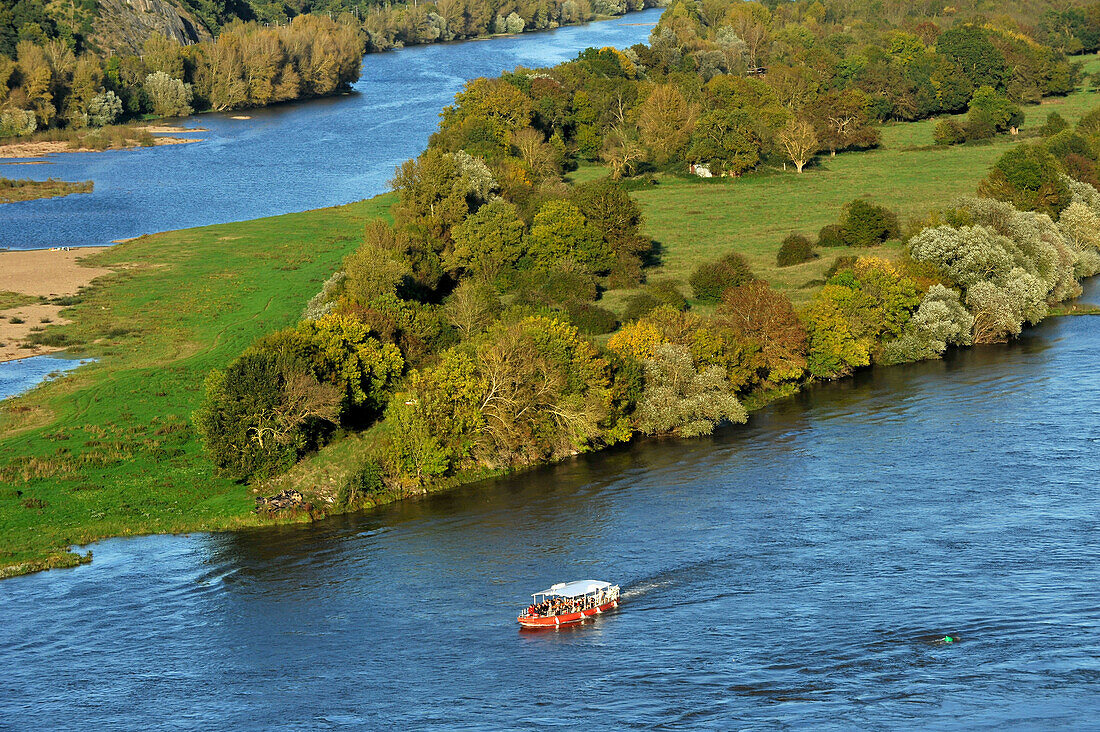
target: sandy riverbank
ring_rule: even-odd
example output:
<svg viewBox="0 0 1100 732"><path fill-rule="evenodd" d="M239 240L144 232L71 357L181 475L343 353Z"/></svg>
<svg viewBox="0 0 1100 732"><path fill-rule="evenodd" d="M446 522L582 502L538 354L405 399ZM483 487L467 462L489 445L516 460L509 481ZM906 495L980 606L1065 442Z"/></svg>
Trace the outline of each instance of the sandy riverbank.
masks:
<svg viewBox="0 0 1100 732"><path fill-rule="evenodd" d="M109 269L81 265L81 260L105 247L90 247L62 251L37 250L0 252L0 293L17 293L28 297L47 298L73 295L98 276L109 273ZM34 302L0 310L0 362L14 360L56 351L62 349L48 346L21 347L22 342L32 333L32 329L43 329L51 323L64 324L70 322L59 316L64 306L38 302Z"/></svg>

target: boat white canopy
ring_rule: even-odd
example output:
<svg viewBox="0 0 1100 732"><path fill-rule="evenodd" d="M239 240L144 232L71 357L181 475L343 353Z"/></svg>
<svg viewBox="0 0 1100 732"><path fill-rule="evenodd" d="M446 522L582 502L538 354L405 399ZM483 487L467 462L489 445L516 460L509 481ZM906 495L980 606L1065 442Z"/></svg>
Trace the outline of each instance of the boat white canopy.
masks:
<svg viewBox="0 0 1100 732"><path fill-rule="evenodd" d="M611 588L612 584L608 582L593 580L582 580L566 583L558 583L549 588L538 593L533 593L538 596L572 598L576 597L580 597Z"/></svg>

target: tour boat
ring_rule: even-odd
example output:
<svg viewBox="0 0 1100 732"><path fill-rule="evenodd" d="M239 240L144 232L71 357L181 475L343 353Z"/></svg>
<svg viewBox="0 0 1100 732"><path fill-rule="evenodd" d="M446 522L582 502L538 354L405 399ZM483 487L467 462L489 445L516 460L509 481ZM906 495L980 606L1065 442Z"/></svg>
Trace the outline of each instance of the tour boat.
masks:
<svg viewBox="0 0 1100 732"><path fill-rule="evenodd" d="M517 619L522 626L530 628L553 628L575 623L618 607L620 598L620 587L607 582L592 580L583 580L566 583L558 583L548 589L532 594L533 602Z"/></svg>

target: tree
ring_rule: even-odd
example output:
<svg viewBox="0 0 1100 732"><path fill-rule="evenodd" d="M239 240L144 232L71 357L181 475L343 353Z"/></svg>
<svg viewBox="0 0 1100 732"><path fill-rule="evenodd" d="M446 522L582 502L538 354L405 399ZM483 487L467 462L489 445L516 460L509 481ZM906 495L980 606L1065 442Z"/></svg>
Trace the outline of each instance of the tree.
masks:
<svg viewBox="0 0 1100 732"><path fill-rule="evenodd" d="M484 205L452 230L454 249L446 263L447 269L453 272L465 271L485 280L492 280L503 271L515 265L525 250L525 225L515 206L503 200L497 200Z"/></svg>
<svg viewBox="0 0 1100 732"><path fill-rule="evenodd" d="M266 477L291 466L301 453L316 446L324 424L335 423L339 410L340 392L334 387L322 384L308 373L294 358L262 348L253 348L238 357L224 372L214 370L206 380L204 401L194 415L194 421L208 455L222 472L238 481Z"/></svg>
<svg viewBox="0 0 1100 732"><path fill-rule="evenodd" d="M981 181L978 189L979 195L997 199L1013 204L1016 208L1027 211L1040 211L1054 217L1070 203L1071 195L1065 183L1061 180L1056 159L1039 144L1020 144L1011 148L1000 157L986 178Z"/></svg>
<svg viewBox="0 0 1100 732"><path fill-rule="evenodd" d="M763 280L756 280L727 289L717 310L716 317L730 331L734 338L746 344L752 349L748 362L754 373L754 380L764 384L774 384L784 381L792 381L801 377L807 366L807 334L790 301L785 295L774 290Z"/></svg>
<svg viewBox="0 0 1100 732"><path fill-rule="evenodd" d="M95 96L90 103L87 111L89 125L99 127L113 124L121 117L123 109L121 100L113 91L109 90Z"/></svg>
<svg viewBox="0 0 1100 732"><path fill-rule="evenodd" d="M448 320L461 332L464 339L469 338L483 331L500 315L502 308L499 295L495 289L486 282L478 280L468 280L460 283L445 303L445 310Z"/></svg>
<svg viewBox="0 0 1100 732"><path fill-rule="evenodd" d="M697 109L685 99L679 88L673 84L659 84L654 86L649 95L639 107L638 125L642 142L649 150L654 162L658 165L665 165L677 159L689 141L697 115Z"/></svg>
<svg viewBox="0 0 1100 732"><path fill-rule="evenodd" d="M560 266L562 262L572 261L591 274L606 273L614 264L614 254L599 229L590 224L579 208L571 202L560 199L553 199L544 204L535 215L530 232L528 249L533 259L540 267L549 268Z"/></svg>
<svg viewBox="0 0 1100 732"><path fill-rule="evenodd" d="M1024 118L1022 110L1008 99L989 86L982 86L976 90L970 102L967 117L967 137L971 139L982 139L991 137L995 134L1008 131L1014 134L1023 122Z"/></svg>
<svg viewBox="0 0 1100 732"><path fill-rule="evenodd" d="M991 42L986 31L979 26L966 23L959 23L940 34L936 41L936 52L950 61L956 63L971 83L971 89L987 83L995 89L1003 89L1009 74L1004 55Z"/></svg>
<svg viewBox="0 0 1100 732"><path fill-rule="evenodd" d="M170 77L162 71L149 74L146 78L143 87L152 105L153 114L166 117L191 115L192 111L191 105L192 93L190 86L179 79Z"/></svg>
<svg viewBox="0 0 1100 732"><path fill-rule="evenodd" d="M866 148L878 145L879 137L877 130L870 126L870 101L866 93L858 89L851 88L840 91L835 91L820 95L813 106L813 116L821 148L829 150L831 156L835 156L836 152L856 148Z"/></svg>
<svg viewBox="0 0 1100 732"><path fill-rule="evenodd" d="M928 291L907 326L906 332L897 339L884 344L882 357L879 362L887 365L939 358L950 344L969 345L973 340L974 318L961 302L958 292L941 284L935 284Z"/></svg>
<svg viewBox="0 0 1100 732"><path fill-rule="evenodd" d="M368 237L364 243L344 260L344 270L346 277L344 288L345 296L352 303L366 305L382 297L395 295L404 279L413 273L397 249L395 232L385 222L377 221L368 226Z"/></svg>
<svg viewBox="0 0 1100 732"><path fill-rule="evenodd" d="M1100 273L1100 218L1094 209L1082 201L1075 199L1062 213L1058 221L1058 228L1075 253L1075 275L1079 278L1089 277Z"/></svg>
<svg viewBox="0 0 1100 732"><path fill-rule="evenodd" d="M716 425L724 422L741 423L747 421L747 413L734 395L728 391L725 371L716 365L697 371L690 352L686 347L665 343L656 347L654 355L645 361L645 389L637 411L638 428L648 434L673 434L683 437L693 437L710 434Z"/></svg>
<svg viewBox="0 0 1100 732"><path fill-rule="evenodd" d="M804 165L815 155L819 148L819 142L813 127L809 122L793 118L779 131L778 138L780 143L787 156L795 164L798 174L802 173Z"/></svg>
<svg viewBox="0 0 1100 732"><path fill-rule="evenodd" d="M737 176L753 168L759 163L762 149L761 141L755 130L751 117L745 113L722 110L713 110L703 115L695 126L688 155L693 161L715 168L722 173Z"/></svg>
<svg viewBox="0 0 1100 732"><path fill-rule="evenodd" d="M746 259L736 252L732 252L715 261L698 265L690 277L689 281L696 299L702 302L713 303L718 301L726 289L742 285L752 280L753 275Z"/></svg>
<svg viewBox="0 0 1100 732"><path fill-rule="evenodd" d="M634 174L635 166L645 158L645 150L632 134L620 126L615 126L607 133L601 153L601 159L607 164L611 171L611 178L616 181Z"/></svg>

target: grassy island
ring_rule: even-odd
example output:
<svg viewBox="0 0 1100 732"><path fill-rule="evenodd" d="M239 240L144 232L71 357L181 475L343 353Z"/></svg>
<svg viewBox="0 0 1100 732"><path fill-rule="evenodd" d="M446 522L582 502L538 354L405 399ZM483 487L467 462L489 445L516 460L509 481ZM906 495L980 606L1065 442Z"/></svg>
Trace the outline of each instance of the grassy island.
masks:
<svg viewBox="0 0 1100 732"><path fill-rule="evenodd" d="M91 193L94 185L92 181L76 182L69 182L51 178L45 181L38 181L30 179L16 179L0 178L0 203L7 203L33 200L42 198L61 197L78 193Z"/></svg>
<svg viewBox="0 0 1100 732"><path fill-rule="evenodd" d="M866 94L828 99L827 110L851 104L855 131L829 139L829 119L806 119L772 104L754 65L698 77L668 45L694 33L696 62L707 60L725 31L674 3L652 47L634 52L660 83L644 79L626 53L591 50L553 70L471 82L448 109L428 151L397 171L393 193L348 206L141 237L96 254L87 263L111 269L61 313L73 323L46 330L71 353L98 361L0 406L0 573L13 574L82 561L67 548L103 537L155 532L225 529L351 510L593 450L643 434L698 435L746 419L748 410L818 379L840 378L868 365L936 358L950 345L1007 340L1079 293L1078 279L1100 268L1100 195L1092 185L1100 152L1100 100L1079 77L1098 68L1095 56L1082 69L1013 35L959 23L960 47L1037 53L1038 68L1067 71L1030 89L1076 87L1042 102L1010 98L1018 87L961 91L953 114L883 125ZM773 117L767 130L728 110L747 96ZM735 3L732 22L783 24L754 3ZM915 33L901 47L946 65ZM588 94L620 100L619 114ZM256 513L256 498L275 496L267 511Z"/></svg>

